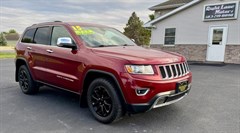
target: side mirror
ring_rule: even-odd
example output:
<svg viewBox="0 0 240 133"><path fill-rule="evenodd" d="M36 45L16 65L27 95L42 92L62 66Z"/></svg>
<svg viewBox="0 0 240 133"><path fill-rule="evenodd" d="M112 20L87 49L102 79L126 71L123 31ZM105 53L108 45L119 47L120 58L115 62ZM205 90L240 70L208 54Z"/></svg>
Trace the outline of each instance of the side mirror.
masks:
<svg viewBox="0 0 240 133"><path fill-rule="evenodd" d="M130 39L134 42L135 42L135 39Z"/></svg>
<svg viewBox="0 0 240 133"><path fill-rule="evenodd" d="M57 46L62 47L68 48L72 48L74 50L77 48L76 45L72 43L72 39L69 37L61 37L57 39Z"/></svg>

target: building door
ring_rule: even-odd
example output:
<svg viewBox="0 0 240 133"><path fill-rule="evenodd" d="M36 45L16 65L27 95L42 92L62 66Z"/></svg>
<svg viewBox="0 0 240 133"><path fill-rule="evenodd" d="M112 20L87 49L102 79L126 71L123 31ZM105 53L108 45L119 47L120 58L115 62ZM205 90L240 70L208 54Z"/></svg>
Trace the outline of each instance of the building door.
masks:
<svg viewBox="0 0 240 133"><path fill-rule="evenodd" d="M225 47L227 42L227 37L228 27L226 26L211 26L209 29L209 37L207 53L207 59L205 60L210 61L223 62L224 60L225 51Z"/></svg>

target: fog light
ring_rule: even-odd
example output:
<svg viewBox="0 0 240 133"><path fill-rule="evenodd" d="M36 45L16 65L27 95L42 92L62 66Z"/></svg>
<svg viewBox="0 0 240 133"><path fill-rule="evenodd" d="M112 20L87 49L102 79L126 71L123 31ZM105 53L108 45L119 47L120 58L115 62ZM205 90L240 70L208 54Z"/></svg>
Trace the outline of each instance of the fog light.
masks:
<svg viewBox="0 0 240 133"><path fill-rule="evenodd" d="M135 90L138 97L139 96L144 96L148 93L150 89L148 88L139 88Z"/></svg>

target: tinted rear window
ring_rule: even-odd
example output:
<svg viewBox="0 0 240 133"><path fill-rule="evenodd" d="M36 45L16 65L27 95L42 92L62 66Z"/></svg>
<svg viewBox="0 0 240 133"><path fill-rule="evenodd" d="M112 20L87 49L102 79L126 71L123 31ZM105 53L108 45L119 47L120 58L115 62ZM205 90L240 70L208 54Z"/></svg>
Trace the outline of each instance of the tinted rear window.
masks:
<svg viewBox="0 0 240 133"><path fill-rule="evenodd" d="M42 28L38 28L35 35L34 40L35 43L40 44L49 45L50 43L50 28L48 27L40 27Z"/></svg>
<svg viewBox="0 0 240 133"><path fill-rule="evenodd" d="M22 42L27 43L33 43L33 40L34 34L36 30L37 29L30 29L26 31L22 39Z"/></svg>

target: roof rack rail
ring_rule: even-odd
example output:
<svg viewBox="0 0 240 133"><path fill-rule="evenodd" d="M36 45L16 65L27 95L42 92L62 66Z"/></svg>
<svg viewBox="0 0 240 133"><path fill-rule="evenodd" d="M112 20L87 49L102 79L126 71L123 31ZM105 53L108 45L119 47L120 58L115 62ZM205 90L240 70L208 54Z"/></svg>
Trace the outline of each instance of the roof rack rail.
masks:
<svg viewBox="0 0 240 133"><path fill-rule="evenodd" d="M61 22L63 21L55 20L57 21L53 21L56 22Z"/></svg>

